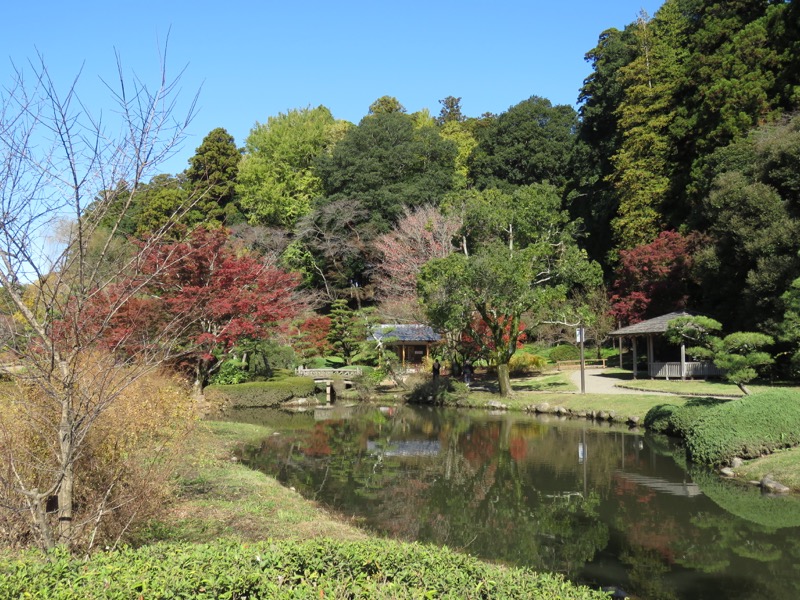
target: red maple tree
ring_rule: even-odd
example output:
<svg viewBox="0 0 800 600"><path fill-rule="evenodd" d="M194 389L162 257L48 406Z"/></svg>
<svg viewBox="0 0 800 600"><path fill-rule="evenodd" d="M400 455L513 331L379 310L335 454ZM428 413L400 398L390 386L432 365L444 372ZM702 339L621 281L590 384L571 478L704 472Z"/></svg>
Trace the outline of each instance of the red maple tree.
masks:
<svg viewBox="0 0 800 600"><path fill-rule="evenodd" d="M683 235L674 231L663 231L653 242L627 250L620 251L620 263L616 271L616 278L612 286L611 313L621 324L631 324L666 313L685 308L688 300L691 281L692 255L702 240L698 234Z"/></svg>
<svg viewBox="0 0 800 600"><path fill-rule="evenodd" d="M195 384L201 386L205 384L211 371L242 342L266 339L282 327L305 306L297 294L300 277L266 264L256 256L237 253L228 243L228 231L224 229L210 230L199 228L185 242L158 245L144 255L141 271L145 274L157 273L156 277L149 278L138 295L118 310L103 336L104 344L118 352L137 350L148 344L155 347L170 343L173 356L177 353L182 364L192 365L195 376ZM96 296L97 314L104 314L102 302L112 302L116 291L113 287ZM136 286L135 280L119 283L120 287Z"/></svg>

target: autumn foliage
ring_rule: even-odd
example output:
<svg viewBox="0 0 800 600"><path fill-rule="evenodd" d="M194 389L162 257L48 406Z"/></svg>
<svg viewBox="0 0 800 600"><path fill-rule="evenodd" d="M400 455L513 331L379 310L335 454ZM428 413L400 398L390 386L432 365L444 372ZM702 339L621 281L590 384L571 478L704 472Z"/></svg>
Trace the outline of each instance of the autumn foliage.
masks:
<svg viewBox="0 0 800 600"><path fill-rule="evenodd" d="M224 229L209 230L200 228L184 242L155 246L143 255L141 271L146 282L138 294L119 308L103 332L102 341L105 348L124 354L166 351L193 367L199 382L203 382L214 364L242 342L264 339L272 335L298 313L303 305L296 292L300 277L264 263L256 256L237 252L228 242L228 232ZM96 295L90 310L100 316L107 315L116 295L138 284L132 278Z"/></svg>
<svg viewBox="0 0 800 600"><path fill-rule="evenodd" d="M663 314L686 308L691 283L692 255L702 239L695 234L683 235L674 231L663 231L653 242L630 249L620 251L620 260L612 290L612 315L622 324L631 324Z"/></svg>

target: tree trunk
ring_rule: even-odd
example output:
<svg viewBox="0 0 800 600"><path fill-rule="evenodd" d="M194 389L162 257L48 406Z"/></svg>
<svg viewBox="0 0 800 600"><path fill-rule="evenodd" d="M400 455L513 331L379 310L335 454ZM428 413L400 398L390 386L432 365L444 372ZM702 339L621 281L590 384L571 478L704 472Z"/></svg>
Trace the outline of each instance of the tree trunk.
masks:
<svg viewBox="0 0 800 600"><path fill-rule="evenodd" d="M512 393L509 374L509 367L508 362L502 363L497 363L497 375L500 392L501 397L509 397Z"/></svg>
<svg viewBox="0 0 800 600"><path fill-rule="evenodd" d="M746 386L744 382L738 382L737 385L742 392L746 396L750 395L750 391L749 390Z"/></svg>
<svg viewBox="0 0 800 600"><path fill-rule="evenodd" d="M62 479L58 491L58 545L69 545L72 541L74 477L73 436L73 420L71 395L67 391L62 399L62 415L59 429L60 443L59 461L62 472Z"/></svg>

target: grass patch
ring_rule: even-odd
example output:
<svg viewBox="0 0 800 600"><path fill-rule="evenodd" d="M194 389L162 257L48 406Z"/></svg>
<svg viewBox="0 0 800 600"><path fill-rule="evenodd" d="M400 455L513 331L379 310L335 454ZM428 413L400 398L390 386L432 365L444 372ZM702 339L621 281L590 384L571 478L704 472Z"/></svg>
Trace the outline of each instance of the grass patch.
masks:
<svg viewBox="0 0 800 600"><path fill-rule="evenodd" d="M560 373L542 375L534 377L517 378L511 379L512 389L516 392L560 392L577 391L577 388L571 380L568 372L558 372Z"/></svg>
<svg viewBox="0 0 800 600"><path fill-rule="evenodd" d="M768 475L783 484L795 490L800 490L800 448L793 448L778 451L770 455L747 462L736 470L736 476L746 480L759 480Z"/></svg>
<svg viewBox="0 0 800 600"><path fill-rule="evenodd" d="M628 379L619 382L615 385L623 388L645 390L684 395L719 396L740 397L744 394L736 385L722 382L698 380L688 380L684 381L678 380L648 379Z"/></svg>
<svg viewBox="0 0 800 600"><path fill-rule="evenodd" d="M664 397L647 394L588 394L566 393L516 392L513 397L503 398L494 393L482 391L474 391L459 405L475 408L482 408L489 407L490 402L501 402L511 410L524 410L529 406L545 402L553 406L561 406L574 411L586 410L605 411L614 411L621 415L630 416L637 416L642 420L652 407L663 403ZM669 399L673 404L682 405L691 398L677 396Z"/></svg>
<svg viewBox="0 0 800 600"><path fill-rule="evenodd" d="M137 542L141 544L165 541L210 542L218 538L252 541L267 539L305 539L324 536L345 540L365 539L367 534L346 521L331 514L314 503L305 500L296 492L281 485L274 479L236 462L236 450L243 444L256 444L273 433L270 428L251 424L226 422L203 422L188 440L182 464L177 468L179 493L166 519L151 524L139 532Z"/></svg>

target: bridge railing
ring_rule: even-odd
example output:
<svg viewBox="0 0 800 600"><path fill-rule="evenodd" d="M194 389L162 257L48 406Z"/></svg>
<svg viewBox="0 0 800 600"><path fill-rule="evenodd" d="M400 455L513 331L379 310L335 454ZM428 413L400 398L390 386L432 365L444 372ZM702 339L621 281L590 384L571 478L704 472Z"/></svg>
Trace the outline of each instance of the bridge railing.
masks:
<svg viewBox="0 0 800 600"><path fill-rule="evenodd" d="M296 370L296 374L299 376L310 377L316 379L331 379L336 377L343 378L348 378L361 377L363 373L362 369L357 367L353 368L333 369L335 368L323 368L307 369L299 366Z"/></svg>

